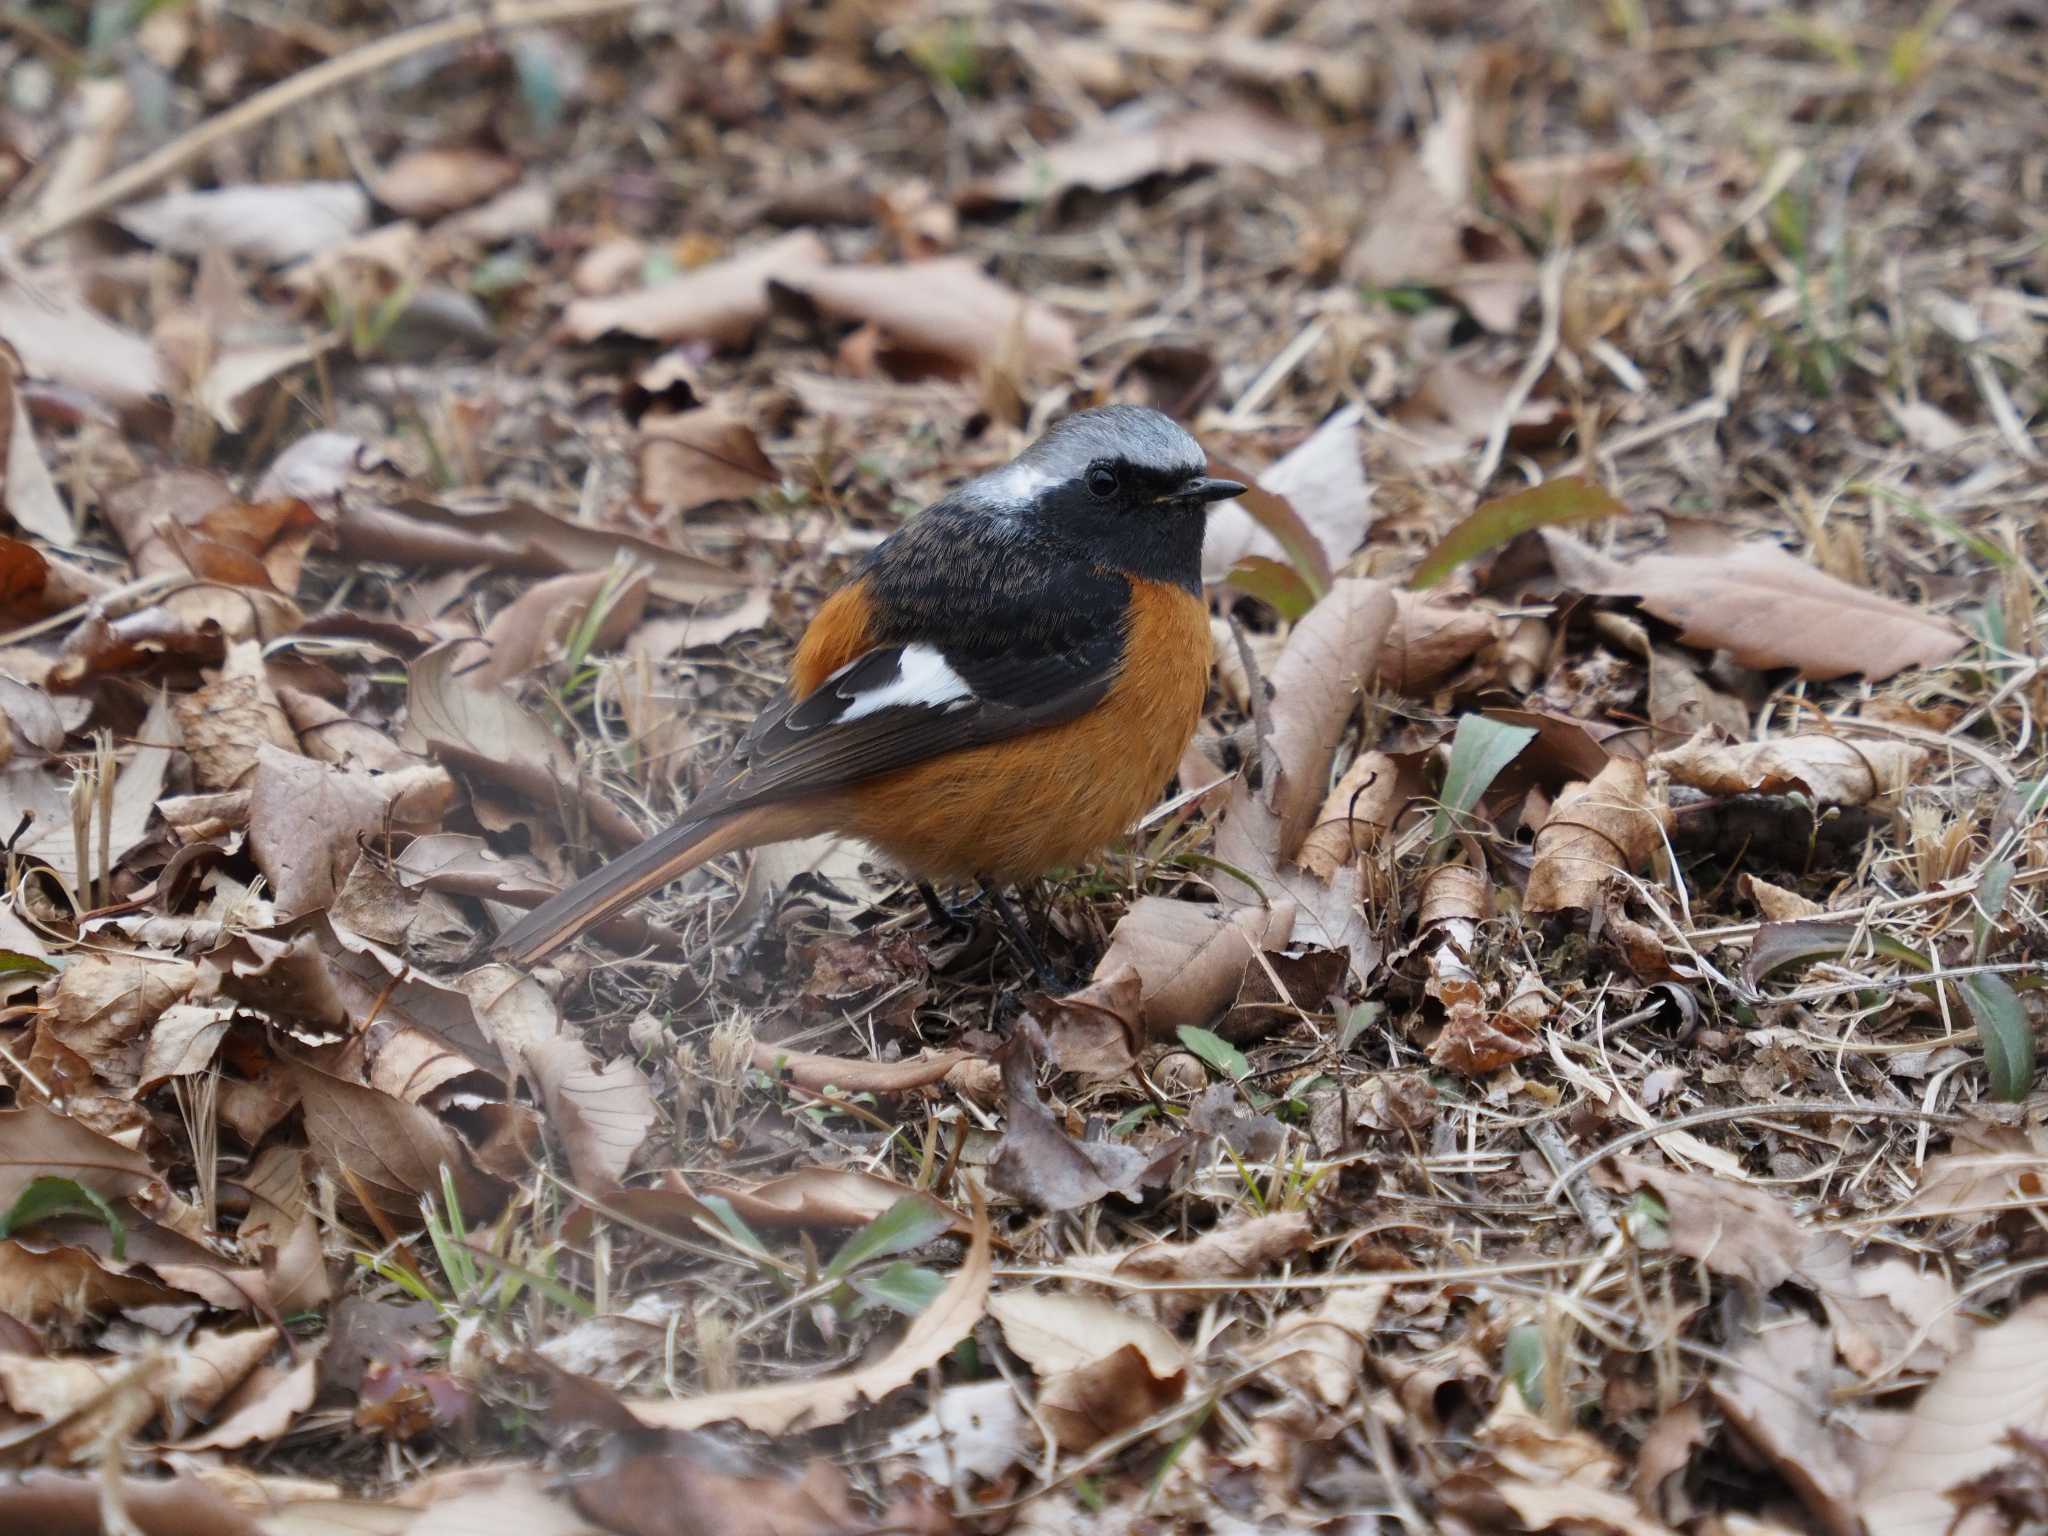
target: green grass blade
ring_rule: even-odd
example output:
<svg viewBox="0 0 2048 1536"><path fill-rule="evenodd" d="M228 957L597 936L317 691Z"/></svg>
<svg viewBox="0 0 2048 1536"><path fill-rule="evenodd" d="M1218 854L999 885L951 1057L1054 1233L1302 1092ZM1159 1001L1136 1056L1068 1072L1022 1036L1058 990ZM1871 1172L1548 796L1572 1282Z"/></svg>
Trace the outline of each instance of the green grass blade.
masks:
<svg viewBox="0 0 2048 1536"><path fill-rule="evenodd" d="M1628 509L1601 487L1579 476L1566 476L1482 504L1447 533L1410 578L1409 586L1418 591L1434 586L1466 562L1503 545L1520 534L1538 528L1591 521L1624 514Z"/></svg>

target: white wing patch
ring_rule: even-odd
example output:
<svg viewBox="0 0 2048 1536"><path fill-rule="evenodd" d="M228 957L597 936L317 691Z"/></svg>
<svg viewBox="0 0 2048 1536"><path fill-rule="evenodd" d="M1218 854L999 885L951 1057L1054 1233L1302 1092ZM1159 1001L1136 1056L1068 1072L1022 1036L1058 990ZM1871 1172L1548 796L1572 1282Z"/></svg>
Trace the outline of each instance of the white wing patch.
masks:
<svg viewBox="0 0 2048 1536"><path fill-rule="evenodd" d="M906 706L957 707L975 698L972 687L949 665L940 651L926 644L909 644L899 652L897 675L884 685L852 695L847 708L836 717L839 723L848 723L890 708Z"/></svg>

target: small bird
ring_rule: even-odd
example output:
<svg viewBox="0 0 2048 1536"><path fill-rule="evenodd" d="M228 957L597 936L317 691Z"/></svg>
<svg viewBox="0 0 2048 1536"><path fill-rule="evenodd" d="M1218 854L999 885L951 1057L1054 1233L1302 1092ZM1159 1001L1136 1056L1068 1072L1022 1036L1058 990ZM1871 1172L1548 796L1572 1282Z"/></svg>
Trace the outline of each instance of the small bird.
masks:
<svg viewBox="0 0 2048 1536"><path fill-rule="evenodd" d="M930 881L978 879L1034 968L1042 967L998 886L1080 864L1129 827L1165 787L1195 729L1207 687L1212 648L1199 564L1208 508L1247 487L1209 474L1203 448L1167 415L1135 406L1108 406L1066 416L1009 463L963 484L880 543L817 611L798 646L789 678L679 822L547 900L504 933L497 953L519 964L535 964L587 929L708 860L731 851L830 832L863 840L915 879L935 917L946 918Z"/></svg>

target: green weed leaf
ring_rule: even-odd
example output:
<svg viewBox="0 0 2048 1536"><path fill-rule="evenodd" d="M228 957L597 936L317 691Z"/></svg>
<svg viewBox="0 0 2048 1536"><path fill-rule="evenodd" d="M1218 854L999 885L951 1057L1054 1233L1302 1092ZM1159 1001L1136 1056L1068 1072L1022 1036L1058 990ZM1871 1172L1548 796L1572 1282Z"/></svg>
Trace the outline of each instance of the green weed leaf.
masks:
<svg viewBox="0 0 2048 1536"><path fill-rule="evenodd" d="M1436 585L1460 566L1526 532L1538 528L1593 521L1626 513L1627 508L1601 487L1579 476L1568 476L1485 502L1449 531L1410 578L1410 587L1418 591Z"/></svg>

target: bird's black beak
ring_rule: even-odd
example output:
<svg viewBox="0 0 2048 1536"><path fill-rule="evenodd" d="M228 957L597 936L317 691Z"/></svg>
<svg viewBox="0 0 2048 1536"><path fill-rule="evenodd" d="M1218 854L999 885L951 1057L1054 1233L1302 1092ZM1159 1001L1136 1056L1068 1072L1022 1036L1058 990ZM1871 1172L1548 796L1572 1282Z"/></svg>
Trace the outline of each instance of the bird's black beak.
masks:
<svg viewBox="0 0 2048 1536"><path fill-rule="evenodd" d="M1205 504L1230 499L1244 494L1248 488L1242 483L1225 478L1198 476L1187 481L1174 493L1173 500L1190 503Z"/></svg>

